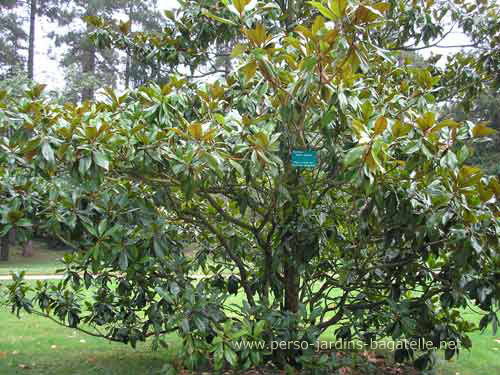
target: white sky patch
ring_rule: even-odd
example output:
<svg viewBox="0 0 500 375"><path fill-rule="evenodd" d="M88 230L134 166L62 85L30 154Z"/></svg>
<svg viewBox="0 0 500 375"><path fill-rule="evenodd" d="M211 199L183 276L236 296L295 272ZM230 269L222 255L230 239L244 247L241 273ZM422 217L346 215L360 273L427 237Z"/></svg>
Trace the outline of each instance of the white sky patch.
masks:
<svg viewBox="0 0 500 375"><path fill-rule="evenodd" d="M64 77L63 70L58 61L64 50L63 48L56 48L55 43L46 36L56 25L49 23L46 19L38 17L35 32L35 48L34 73L34 79L40 83L47 84L49 90L61 90L64 86Z"/></svg>
<svg viewBox="0 0 500 375"><path fill-rule="evenodd" d="M438 66L444 66L446 62L446 57L457 53L463 50L471 50L467 47L459 47L462 46L471 45L471 40L459 29L455 26L438 44L438 46L424 49L417 51L415 51L424 57L424 58L428 58L432 55L440 55L444 56L438 61ZM457 47L449 48L452 46L459 46Z"/></svg>
<svg viewBox="0 0 500 375"><path fill-rule="evenodd" d="M64 72L59 62L64 52L64 47L56 47L54 41L46 36L57 27L57 24L49 22L46 17L38 17L37 20L35 34L35 53L34 76L35 80L39 83L46 84L48 90L60 90L64 88L65 82ZM158 6L160 11L176 8L180 4L175 0L158 0Z"/></svg>
<svg viewBox="0 0 500 375"><path fill-rule="evenodd" d="M59 60L64 52L64 47L57 48L52 40L46 36L58 26L54 23L50 23L45 17L37 17L35 40L35 58L34 75L36 81L47 85L48 90L61 90L65 85L63 68L59 65ZM439 54L443 56L437 64L444 65L446 61L446 56L459 52L462 48L441 48L434 47L417 51L425 58L429 57L431 54L435 55ZM439 44L444 46L459 45L466 45L471 42L460 30L452 30ZM177 8L180 4L175 0L158 0L158 7L160 11Z"/></svg>

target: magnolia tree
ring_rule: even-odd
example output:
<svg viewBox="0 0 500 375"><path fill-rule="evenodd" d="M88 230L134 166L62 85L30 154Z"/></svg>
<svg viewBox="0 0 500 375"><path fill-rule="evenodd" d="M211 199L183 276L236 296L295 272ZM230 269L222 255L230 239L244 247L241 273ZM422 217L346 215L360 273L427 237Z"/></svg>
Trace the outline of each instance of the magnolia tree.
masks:
<svg viewBox="0 0 500 375"><path fill-rule="evenodd" d="M462 347L471 347L467 333L478 328L463 317L462 309L475 304L483 313L479 328L498 325L500 209L500 184L498 178L484 175L479 168L467 164L471 144L494 133L486 124L437 119L436 103L451 94L446 80L456 79L458 97L470 95L461 67L471 64L467 74L477 81L494 82L497 78L487 64L460 55L441 76L439 67L417 68L400 60L397 50L405 41L403 32L424 27L425 44L444 33L434 23L442 16L443 4L411 9L416 17L405 19L408 9L399 3L311 2L305 21L293 16L293 1L285 18L279 5L238 0L228 7L224 17L205 9L206 22L229 27L239 40L232 53L234 71L224 79L200 82L173 75L163 88L153 84L121 94L106 89L106 100L59 106L36 94L15 102L3 97L2 128L19 135L2 140L3 168L26 170L46 184L39 196L41 209L36 211L37 226L55 235L76 250L64 257L66 279L57 284L27 284L19 274L9 286L6 300L14 312L33 312L93 335L134 345L150 336L157 347L165 333L176 332L182 339L183 365L195 367L211 361L217 369L226 365L245 368L271 361L281 366L336 368L344 365L326 351L319 358L312 344L261 351L239 344L246 342L314 342L328 329L338 340L370 342L387 337L434 344L418 352L407 346L394 352L397 362L412 360L419 369L432 366L434 349L447 342L446 358L451 358ZM110 40L133 43L133 39L111 30L99 32ZM16 217L3 217L4 231L21 224ZM487 50L482 58L493 58L495 50ZM29 196L31 187L15 190ZM171 32L165 42L176 46ZM497 8L491 7L490 17L497 17ZM417 23L425 15L429 23Z"/></svg>

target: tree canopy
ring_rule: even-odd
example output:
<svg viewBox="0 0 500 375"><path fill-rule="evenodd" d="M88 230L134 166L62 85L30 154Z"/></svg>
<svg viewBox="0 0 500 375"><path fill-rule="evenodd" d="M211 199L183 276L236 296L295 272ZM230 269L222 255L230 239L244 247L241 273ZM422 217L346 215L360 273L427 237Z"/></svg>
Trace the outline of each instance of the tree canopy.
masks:
<svg viewBox="0 0 500 375"><path fill-rule="evenodd" d="M498 326L500 213L500 181L467 163L471 144L495 133L487 124L438 118L437 106L452 97L465 103L476 97L480 85L494 87L498 84L498 5L485 1L469 4L447 2L317 2L236 0L204 3L182 1L180 10L172 12L162 34L132 35L97 18L88 19L97 30L93 37L98 45L133 50L136 58L152 59L174 70L163 85L151 84L121 93L106 88L106 99L61 105L53 102L36 86L19 99L1 94L0 128L11 136L2 138L3 232L35 225L56 235L76 250L65 257L67 279L57 284L29 286L19 274L9 288L8 301L14 312L36 312L94 335L132 344L151 336L157 346L165 333L175 331L182 337L186 366L198 367L211 352L215 367L245 368L271 361L282 366L336 368L335 356L316 357L313 348L261 352L234 345L238 341L316 341L321 333L333 328L337 339L370 341L385 338L457 343L470 348L467 333L475 328L459 311L472 303L485 313L479 328ZM474 59L460 52L442 67L406 65L399 52L437 44L446 32L445 19L461 24L479 53ZM230 74L211 80L197 80L195 67L206 64L220 40L232 45ZM397 361L413 360L419 369L433 365L432 348L419 354L405 347L394 352ZM296 156L309 154L308 169L297 165ZM242 305L230 304L231 295L242 294ZM193 21L202 14L204 27L195 30ZM184 249L196 242L195 254L189 257ZM450 346L444 355L449 359L459 350ZM83 293L92 295L91 303L82 299Z"/></svg>

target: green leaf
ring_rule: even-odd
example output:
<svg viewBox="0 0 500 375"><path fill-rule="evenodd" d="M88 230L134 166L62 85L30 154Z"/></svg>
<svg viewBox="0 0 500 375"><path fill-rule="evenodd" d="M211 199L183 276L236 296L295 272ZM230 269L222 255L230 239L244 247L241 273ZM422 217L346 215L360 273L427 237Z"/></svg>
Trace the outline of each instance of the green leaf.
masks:
<svg viewBox="0 0 500 375"><path fill-rule="evenodd" d="M240 176L244 177L245 175L244 169L243 168L240 164L235 161L231 159L229 159L229 163L231 164L233 168L237 170L237 171L240 175Z"/></svg>
<svg viewBox="0 0 500 375"><path fill-rule="evenodd" d="M79 172L81 175L85 175L85 172L89 170L90 166L91 166L92 160L90 157L84 157L79 160Z"/></svg>
<svg viewBox="0 0 500 375"><path fill-rule="evenodd" d="M222 23L227 24L234 26L236 26L238 25L234 22L230 20L216 16L206 9L203 9L202 12L203 15L207 17L215 20Z"/></svg>
<svg viewBox="0 0 500 375"><path fill-rule="evenodd" d="M256 61L252 61L241 68L241 70L243 73L246 81L248 81L253 78L253 77L256 73L257 69L257 65Z"/></svg>
<svg viewBox="0 0 500 375"><path fill-rule="evenodd" d="M496 134L496 130L492 129L487 127L485 123L479 123L473 128L472 132L474 137L481 137L488 136Z"/></svg>
<svg viewBox="0 0 500 375"><path fill-rule="evenodd" d="M448 166L449 168L453 169L457 167L458 161L456 156L452 151L448 151L445 156L441 159L440 163L442 167Z"/></svg>
<svg viewBox="0 0 500 375"><path fill-rule="evenodd" d="M383 116L382 116L378 118L375 124L374 131L374 135L378 135L382 133L386 129L388 124L387 119Z"/></svg>
<svg viewBox="0 0 500 375"><path fill-rule="evenodd" d="M254 335L255 337L259 337L262 333L264 330L266 323L266 321L264 320L259 320L256 324L254 330Z"/></svg>
<svg viewBox="0 0 500 375"><path fill-rule="evenodd" d="M369 120L374 111L371 101L367 100L363 103L363 104L361 108L363 115L364 120L367 121Z"/></svg>
<svg viewBox="0 0 500 375"><path fill-rule="evenodd" d="M492 327L493 335L496 335L497 333L499 321L497 316L495 312L492 312L490 313L491 317Z"/></svg>
<svg viewBox="0 0 500 375"><path fill-rule="evenodd" d="M216 113L213 115L215 120L221 125L224 125L225 124L225 120L223 115L219 113Z"/></svg>
<svg viewBox="0 0 500 375"><path fill-rule="evenodd" d="M12 228L13 226L10 224L6 224L8 225L3 226L2 230L0 230L0 236L2 236L2 237L8 234L8 233Z"/></svg>
<svg viewBox="0 0 500 375"><path fill-rule="evenodd" d="M217 158L210 153L208 152L204 154L205 159L210 167L219 177L223 177L223 174L220 168L219 163Z"/></svg>
<svg viewBox="0 0 500 375"><path fill-rule="evenodd" d="M158 239L154 239L153 244L153 248L154 252L157 257L164 257L164 253L161 245L159 240Z"/></svg>
<svg viewBox="0 0 500 375"><path fill-rule="evenodd" d="M206 332L206 325L204 321L201 317L195 315L194 320L195 325L200 332Z"/></svg>
<svg viewBox="0 0 500 375"><path fill-rule="evenodd" d="M345 12L348 2L347 0L330 0L329 2L329 6L330 8L337 18L342 18L345 14Z"/></svg>
<svg viewBox="0 0 500 375"><path fill-rule="evenodd" d="M94 160L97 165L106 170L109 170L109 161L104 153L100 151L95 151L94 154Z"/></svg>
<svg viewBox="0 0 500 375"><path fill-rule="evenodd" d="M95 229L89 224L84 221L82 221L83 224L87 231L93 235L93 236L98 237L98 235Z"/></svg>
<svg viewBox="0 0 500 375"><path fill-rule="evenodd" d="M180 323L182 331L186 334L189 333L190 329L189 319L185 318Z"/></svg>
<svg viewBox="0 0 500 375"><path fill-rule="evenodd" d="M488 314L489 315L484 315L481 319L479 323L479 329L482 331L484 331L486 328L490 320L490 315Z"/></svg>
<svg viewBox="0 0 500 375"><path fill-rule="evenodd" d="M453 120L449 119L445 119L436 125L432 128L431 132L435 132L446 127L453 128L457 128L461 125L460 124Z"/></svg>
<svg viewBox="0 0 500 375"><path fill-rule="evenodd" d="M478 255L483 251L482 247L481 246L478 241L477 241L475 237L471 237L470 240L471 245L472 247Z"/></svg>
<svg viewBox="0 0 500 375"><path fill-rule="evenodd" d="M51 163L52 163L55 161L54 157L54 153L52 148L48 142L44 142L42 146L42 154L45 159L46 160Z"/></svg>
<svg viewBox="0 0 500 375"><path fill-rule="evenodd" d="M231 57L235 58L240 56L245 52L247 47L243 44L239 43L233 48L231 53Z"/></svg>
<svg viewBox="0 0 500 375"><path fill-rule="evenodd" d="M435 123L436 115L434 112L427 112L421 117L420 117L416 120L419 127L424 132L431 128L434 124Z"/></svg>
<svg viewBox="0 0 500 375"><path fill-rule="evenodd" d="M331 20L335 20L339 18L339 17L321 3L316 1L309 1L308 3L314 7L325 17Z"/></svg>
<svg viewBox="0 0 500 375"><path fill-rule="evenodd" d="M227 344L224 348L224 356L226 360L231 366L231 367L235 367L238 361L238 359L236 354Z"/></svg>
<svg viewBox="0 0 500 375"><path fill-rule="evenodd" d="M16 226L27 227L31 227L33 225L29 219L23 218L16 222Z"/></svg>
<svg viewBox="0 0 500 375"><path fill-rule="evenodd" d="M249 4L251 0L233 0L233 4L236 9L240 14L240 15L244 13L245 9L245 7Z"/></svg>
<svg viewBox="0 0 500 375"><path fill-rule="evenodd" d="M362 145L353 148L348 152L344 158L344 163L346 166L350 166L361 160L366 150L366 145Z"/></svg>
<svg viewBox="0 0 500 375"><path fill-rule="evenodd" d="M180 288L178 284L174 281L170 283L170 291L174 297L178 297L177 296L180 292L181 289Z"/></svg>
<svg viewBox="0 0 500 375"><path fill-rule="evenodd" d="M121 252L119 258L119 266L122 271L126 271L128 267L128 258L127 251L125 250Z"/></svg>
<svg viewBox="0 0 500 375"><path fill-rule="evenodd" d="M103 219L105 220L101 220L98 226L98 232L100 236L103 236L104 232L105 233L107 226L107 219Z"/></svg>

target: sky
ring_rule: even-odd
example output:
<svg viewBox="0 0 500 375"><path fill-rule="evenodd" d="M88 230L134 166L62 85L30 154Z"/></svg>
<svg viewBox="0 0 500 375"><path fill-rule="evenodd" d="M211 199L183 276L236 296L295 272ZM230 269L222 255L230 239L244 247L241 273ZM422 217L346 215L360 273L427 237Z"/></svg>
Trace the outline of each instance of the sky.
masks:
<svg viewBox="0 0 500 375"><path fill-rule="evenodd" d="M63 48L56 48L53 42L46 35L53 30L54 24L49 23L45 18L39 18L37 24L35 35L35 47L36 45L35 58L34 74L36 82L47 84L49 90L56 90L64 88L64 74L57 60L63 52ZM441 45L461 45L469 42L463 33L458 30L454 30L442 41ZM432 48L419 51L425 58L432 54L441 54L444 56L458 52L461 48ZM176 0L158 0L160 10L176 8L178 4ZM445 57L443 57L439 63L445 63Z"/></svg>
<svg viewBox="0 0 500 375"><path fill-rule="evenodd" d="M35 37L35 45L36 49L35 54L34 77L37 82L47 85L48 90L58 90L64 88L64 76L62 68L59 66L58 59L65 49L61 48L57 48L52 40L47 37L48 33L54 30L54 24L49 22L45 17L37 18ZM179 6L176 0L158 0L159 10L172 9Z"/></svg>

